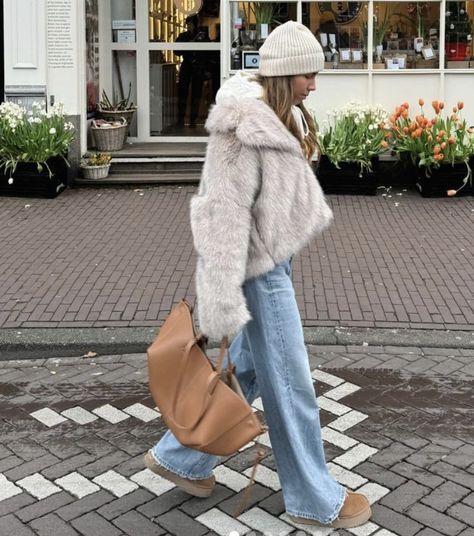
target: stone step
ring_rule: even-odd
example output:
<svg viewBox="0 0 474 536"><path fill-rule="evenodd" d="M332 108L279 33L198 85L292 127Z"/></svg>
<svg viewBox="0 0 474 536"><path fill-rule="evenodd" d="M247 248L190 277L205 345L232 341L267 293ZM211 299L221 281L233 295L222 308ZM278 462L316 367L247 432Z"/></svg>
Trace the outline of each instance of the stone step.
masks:
<svg viewBox="0 0 474 536"><path fill-rule="evenodd" d="M162 184L199 183L200 173L193 172L183 173L143 173L139 172L134 174L128 173L123 174L117 173L110 174L106 179L85 179L81 177L74 180L74 187L87 186L129 185L152 184Z"/></svg>

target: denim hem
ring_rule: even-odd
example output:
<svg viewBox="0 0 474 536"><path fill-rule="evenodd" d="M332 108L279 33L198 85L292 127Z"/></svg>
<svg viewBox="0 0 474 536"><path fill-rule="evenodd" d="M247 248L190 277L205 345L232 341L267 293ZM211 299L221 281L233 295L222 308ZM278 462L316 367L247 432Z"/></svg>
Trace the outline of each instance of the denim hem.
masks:
<svg viewBox="0 0 474 536"><path fill-rule="evenodd" d="M169 471L183 478L191 480L204 480L213 476L212 470L210 474L202 476L197 476L188 474L172 466L160 458L154 453L152 448L151 453L153 457L158 464L162 466Z"/></svg>
<svg viewBox="0 0 474 536"><path fill-rule="evenodd" d="M336 505L335 513L327 519L323 521L317 518L312 514L309 514L301 512L292 512L286 509L286 513L292 516L298 517L302 518L316 521L323 525L327 525L331 523L337 519L340 511L344 503L345 499L348 494L345 488L341 485L342 494L342 498L339 499Z"/></svg>

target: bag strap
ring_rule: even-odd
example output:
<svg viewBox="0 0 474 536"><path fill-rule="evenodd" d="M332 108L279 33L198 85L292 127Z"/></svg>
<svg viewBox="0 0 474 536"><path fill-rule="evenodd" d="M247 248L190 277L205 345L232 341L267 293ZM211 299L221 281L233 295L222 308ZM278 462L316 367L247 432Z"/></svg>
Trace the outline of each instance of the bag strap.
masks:
<svg viewBox="0 0 474 536"><path fill-rule="evenodd" d="M220 352L216 367L216 370L219 375L221 374L223 364L226 352L228 348L228 338L229 337L225 336L221 338L220 348ZM230 353L228 351L228 366L230 369L233 365L233 364L230 357Z"/></svg>

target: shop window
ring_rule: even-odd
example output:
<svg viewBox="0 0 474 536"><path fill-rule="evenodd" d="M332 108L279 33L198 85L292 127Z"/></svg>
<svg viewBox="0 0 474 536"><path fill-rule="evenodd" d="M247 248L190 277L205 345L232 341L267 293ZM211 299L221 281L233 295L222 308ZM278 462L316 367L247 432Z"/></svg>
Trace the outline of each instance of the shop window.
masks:
<svg viewBox="0 0 474 536"><path fill-rule="evenodd" d="M368 6L367 2L302 2L302 22L313 32L320 42L323 48L325 56L325 69L362 69L367 68L367 18Z"/></svg>
<svg viewBox="0 0 474 536"><path fill-rule="evenodd" d="M289 20L297 21L297 6L295 2L278 3L274 2L230 2L231 20L231 70L245 69L249 70L258 69L259 63L259 57L258 50L269 34L276 26Z"/></svg>
<svg viewBox="0 0 474 536"><path fill-rule="evenodd" d="M450 2L446 2L445 27L445 46L446 68L470 68L474 67L474 58L473 41L472 37L474 29L474 1L460 2Z"/></svg>
<svg viewBox="0 0 474 536"><path fill-rule="evenodd" d="M440 2L374 2L373 40L374 48L374 68L394 70L415 69L428 69L439 68L439 32Z"/></svg>
<svg viewBox="0 0 474 536"><path fill-rule="evenodd" d="M149 0L148 4L149 14L149 41L166 43L179 42L220 42L220 0Z"/></svg>
<svg viewBox="0 0 474 536"><path fill-rule="evenodd" d="M137 98L136 51L124 50L112 50L113 62L112 95L109 95L109 99L113 99L116 104L125 99L129 98L129 105L137 104ZM129 130L129 136L137 136L136 114L135 114Z"/></svg>
<svg viewBox="0 0 474 536"><path fill-rule="evenodd" d="M135 0L111 0L112 41L116 43L136 43L136 23Z"/></svg>

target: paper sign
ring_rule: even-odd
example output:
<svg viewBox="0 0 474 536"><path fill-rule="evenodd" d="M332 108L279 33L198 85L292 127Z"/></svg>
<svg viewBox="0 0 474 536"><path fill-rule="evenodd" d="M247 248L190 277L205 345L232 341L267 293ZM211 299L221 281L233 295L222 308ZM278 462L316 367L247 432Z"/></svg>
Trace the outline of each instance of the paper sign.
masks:
<svg viewBox="0 0 474 536"><path fill-rule="evenodd" d="M113 20L112 23L112 29L114 30L125 29L136 29L136 21L134 20Z"/></svg>

